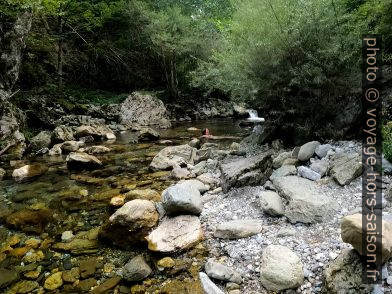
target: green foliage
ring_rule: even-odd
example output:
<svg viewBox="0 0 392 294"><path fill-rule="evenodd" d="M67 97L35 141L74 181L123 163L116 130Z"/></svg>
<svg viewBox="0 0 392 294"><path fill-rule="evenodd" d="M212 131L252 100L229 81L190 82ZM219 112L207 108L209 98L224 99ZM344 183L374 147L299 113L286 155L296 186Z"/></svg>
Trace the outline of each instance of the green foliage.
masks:
<svg viewBox="0 0 392 294"><path fill-rule="evenodd" d="M390 123L388 124L383 126L382 132L383 134L383 144L382 149L383 147L383 153L385 157L388 161L392 162L392 123Z"/></svg>

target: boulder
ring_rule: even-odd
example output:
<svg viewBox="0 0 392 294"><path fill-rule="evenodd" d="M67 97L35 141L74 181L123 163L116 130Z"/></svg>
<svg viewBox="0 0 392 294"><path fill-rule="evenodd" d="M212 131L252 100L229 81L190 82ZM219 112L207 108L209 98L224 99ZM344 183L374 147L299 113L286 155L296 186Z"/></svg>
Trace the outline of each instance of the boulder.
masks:
<svg viewBox="0 0 392 294"><path fill-rule="evenodd" d="M160 136L159 132L158 132L151 128L141 128L139 132L138 139L141 141L154 141L159 140Z"/></svg>
<svg viewBox="0 0 392 294"><path fill-rule="evenodd" d="M51 137L52 135L50 131L41 131L40 133L33 137L30 141L28 148L29 151L34 153L44 148L46 148L50 147L51 143Z"/></svg>
<svg viewBox="0 0 392 294"><path fill-rule="evenodd" d="M273 159L273 168L275 169L280 168L285 160L291 157L291 153L289 152L281 152L280 154Z"/></svg>
<svg viewBox="0 0 392 294"><path fill-rule="evenodd" d="M239 284L242 282L242 278L240 274L230 267L216 261L212 259L209 259L206 263L204 267L206 272L209 277L223 281L236 283Z"/></svg>
<svg viewBox="0 0 392 294"><path fill-rule="evenodd" d="M199 274L200 281L205 294L224 294L224 292L217 287L210 279L205 273L201 272Z"/></svg>
<svg viewBox="0 0 392 294"><path fill-rule="evenodd" d="M366 234L366 229L362 229L362 214L355 214L344 217L341 224L341 235L343 242L351 244L362 256L362 234ZM382 244L375 242L375 243L378 248L382 248L382 257L383 263L392 257L392 223L383 220L382 225Z"/></svg>
<svg viewBox="0 0 392 294"><path fill-rule="evenodd" d="M284 165L279 168L273 171L273 172L270 177L270 180L273 180L280 177L283 177L291 175L296 175L297 173L297 168L293 165Z"/></svg>
<svg viewBox="0 0 392 294"><path fill-rule="evenodd" d="M171 253L192 247L194 245L200 242L203 237L203 232L199 218L196 216L186 215L182 215L171 218L165 218L154 231L151 232L146 238L148 242L148 247L151 251L155 251L165 253Z"/></svg>
<svg viewBox="0 0 392 294"><path fill-rule="evenodd" d="M184 166L188 164L194 164L194 160L196 156L196 149L187 145L181 145L177 146L169 146L161 150L153 159L150 166L153 170L164 170L172 168L178 166Z"/></svg>
<svg viewBox="0 0 392 294"><path fill-rule="evenodd" d="M245 238L261 233L262 229L262 221L254 219L244 219L242 220L234 220L219 224L216 228L214 234L215 238L228 239L236 239Z"/></svg>
<svg viewBox="0 0 392 294"><path fill-rule="evenodd" d="M262 210L266 213L272 216L282 216L284 213L284 208L282 200L278 193L271 191L262 191L260 195L260 202Z"/></svg>
<svg viewBox="0 0 392 294"><path fill-rule="evenodd" d="M314 154L316 149L320 144L320 142L316 141L311 141L313 142L309 142L301 146L298 155L298 160L299 160L304 162L309 160Z"/></svg>
<svg viewBox="0 0 392 294"><path fill-rule="evenodd" d="M165 211L167 215L184 214L193 214L198 215L201 213L203 206L199 190L189 185L182 185L181 184L172 186L165 190L162 194L162 204Z"/></svg>
<svg viewBox="0 0 392 294"><path fill-rule="evenodd" d="M52 133L52 139L54 143L59 143L67 141L73 141L75 140L72 127L67 126L63 125L60 125L55 128Z"/></svg>
<svg viewBox="0 0 392 294"><path fill-rule="evenodd" d="M62 143L58 144L55 144L49 151L49 156L58 156L62 154Z"/></svg>
<svg viewBox="0 0 392 294"><path fill-rule="evenodd" d="M98 168L102 166L102 162L94 156L86 153L80 152L72 152L66 157L67 167L70 169L94 169Z"/></svg>
<svg viewBox="0 0 392 294"><path fill-rule="evenodd" d="M76 128L75 133L75 137L79 138L83 137L90 136L94 137L96 139L107 139L107 134L113 134L113 132L110 128L103 124L99 123L93 123L95 124L87 125L83 125Z"/></svg>
<svg viewBox="0 0 392 294"><path fill-rule="evenodd" d="M32 179L38 177L42 175L48 171L48 167L44 165L40 164L33 164L29 165L26 165L14 170L12 174L12 178L13 177L15 181L20 182L27 179Z"/></svg>
<svg viewBox="0 0 392 294"><path fill-rule="evenodd" d="M288 204L285 209L285 216L293 223L299 222L306 223L311 223L320 222L334 214L334 201L328 197L323 195L316 183L307 179L295 176L287 176L287 177L274 178L273 183L280 195L284 197L288 200Z"/></svg>
<svg viewBox="0 0 392 294"><path fill-rule="evenodd" d="M110 148L103 146L90 146L85 148L84 148L83 152L90 154L100 154L110 152L111 150Z"/></svg>
<svg viewBox="0 0 392 294"><path fill-rule="evenodd" d="M78 151L77 150L85 145L84 142L78 141L66 141L60 145L62 151L67 153L72 152Z"/></svg>
<svg viewBox="0 0 392 294"><path fill-rule="evenodd" d="M345 248L339 256L328 264L324 271L324 286L322 290L322 294L329 294L352 293L365 294L372 293L373 285L363 283L363 272L366 271L364 262L362 263L360 255L354 250Z"/></svg>
<svg viewBox="0 0 392 294"><path fill-rule="evenodd" d="M328 161L324 160L316 160L312 162L310 166L310 169L314 171L320 175L322 177L327 173L329 165Z"/></svg>
<svg viewBox="0 0 392 294"><path fill-rule="evenodd" d="M278 292L288 289L294 289L300 286L304 280L304 274L303 265L299 257L287 247L279 245L270 245L264 249L262 256L260 270L260 280L262 285L268 290Z"/></svg>
<svg viewBox="0 0 392 294"><path fill-rule="evenodd" d="M329 144L324 144L317 146L317 147L315 151L316 155L321 159L327 156L328 152L328 151L333 150L333 146Z"/></svg>
<svg viewBox="0 0 392 294"><path fill-rule="evenodd" d="M338 184L343 186L348 184L356 178L362 174L362 158L360 154L354 153L338 153L333 156L332 161L330 167L330 174Z"/></svg>
<svg viewBox="0 0 392 294"><path fill-rule="evenodd" d="M267 181L270 176L272 172L272 151L268 151L259 155L251 157L232 161L227 163L221 164L220 168L221 172L221 176L222 188L224 192L227 192L230 188L235 187L239 187L247 185L263 185Z"/></svg>
<svg viewBox="0 0 392 294"><path fill-rule="evenodd" d="M123 275L124 279L130 282L138 282L143 280L149 276L152 272L152 270L143 257L144 256L137 256L133 258L123 267Z"/></svg>
<svg viewBox="0 0 392 294"><path fill-rule="evenodd" d="M209 186L208 188L205 184L198 180L194 179L189 179L191 180L186 180L177 184L178 185L186 186L190 188L191 189L196 189L201 193L203 193L209 190Z"/></svg>
<svg viewBox="0 0 392 294"><path fill-rule="evenodd" d="M154 203L152 201L139 199L135 199L126 203L114 213L102 227L99 234L101 238L108 240L119 246L124 247L130 245L144 242L147 235L153 227L157 224L159 216Z"/></svg>
<svg viewBox="0 0 392 294"><path fill-rule="evenodd" d="M316 172L308 167L304 166L300 166L299 168L298 166L298 175L302 177L313 181L317 181L317 180L321 179L321 175Z"/></svg>
<svg viewBox="0 0 392 294"><path fill-rule="evenodd" d="M120 123L125 124L136 123L142 126L155 126L161 128L167 128L171 126L171 124L168 118L167 110L163 102L151 94L146 94L139 92L134 92L121 104L120 113Z"/></svg>

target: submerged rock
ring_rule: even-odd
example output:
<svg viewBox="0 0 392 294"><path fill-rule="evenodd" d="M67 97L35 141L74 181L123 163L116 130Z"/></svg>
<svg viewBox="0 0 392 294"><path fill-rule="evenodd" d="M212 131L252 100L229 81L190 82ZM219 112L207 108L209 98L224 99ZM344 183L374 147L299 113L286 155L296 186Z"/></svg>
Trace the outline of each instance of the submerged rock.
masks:
<svg viewBox="0 0 392 294"><path fill-rule="evenodd" d="M176 167L177 166L183 166L189 164L194 164L194 160L196 157L196 149L188 145L180 145L178 146L170 146L163 149L154 157L150 165L151 168L155 170L164 170Z"/></svg>
<svg viewBox="0 0 392 294"><path fill-rule="evenodd" d="M137 199L142 199L146 200L155 201L157 202L161 200L161 196L157 191L150 189L135 189L130 191L125 194L125 198L127 201Z"/></svg>
<svg viewBox="0 0 392 294"><path fill-rule="evenodd" d="M199 218L195 216L187 215L182 215L176 217L164 219L155 230L150 233L146 238L148 242L148 248L151 250L166 253L176 252L193 246L200 242L203 237L203 232Z"/></svg>
<svg viewBox="0 0 392 294"><path fill-rule="evenodd" d="M52 220L53 214L51 210L47 209L40 209L36 210L30 209L23 209L9 215L6 219L6 224L11 227L17 229L27 232L35 233L39 234L43 232L46 225Z"/></svg>
<svg viewBox="0 0 392 294"><path fill-rule="evenodd" d="M366 234L366 229L362 229L362 214L355 214L344 217L341 224L341 235L343 242L351 244L362 256L362 239L363 234ZM392 224L386 221L382 221L382 244L374 242L378 248L382 248L382 257L383 263L392 257Z"/></svg>
<svg viewBox="0 0 392 294"><path fill-rule="evenodd" d="M158 132L151 128L141 128L139 132L138 139L141 141L154 141L159 140L160 136L159 132Z"/></svg>
<svg viewBox="0 0 392 294"><path fill-rule="evenodd" d="M0 181L3 179L6 174L6 171L2 168L0 168Z"/></svg>
<svg viewBox="0 0 392 294"><path fill-rule="evenodd" d="M273 183L281 195L288 200L288 204L285 210L285 216L293 223L299 222L306 223L313 223L322 221L333 214L334 210L334 201L322 193L315 182L296 176L288 176L274 179Z"/></svg>
<svg viewBox="0 0 392 294"><path fill-rule="evenodd" d="M57 272L49 276L48 277L45 281L44 284L44 288L51 291L59 288L63 285L62 272Z"/></svg>
<svg viewBox="0 0 392 294"><path fill-rule="evenodd" d="M201 213L203 206L199 190L194 187L187 185L183 185L179 184L168 188L162 194L162 204L164 209L167 215L182 214L194 214L198 215Z"/></svg>
<svg viewBox="0 0 392 294"><path fill-rule="evenodd" d="M18 274L16 271L8 269L0 268L0 289L5 287L12 283L18 279Z"/></svg>
<svg viewBox="0 0 392 294"><path fill-rule="evenodd" d="M136 282L141 281L148 277L152 272L152 270L143 257L144 256L137 256L132 259L124 266L123 271L123 275L124 279L130 282Z"/></svg>
<svg viewBox="0 0 392 294"><path fill-rule="evenodd" d="M103 146L91 146L84 148L84 152L90 154L100 154L110 152L111 150L110 148Z"/></svg>
<svg viewBox="0 0 392 294"><path fill-rule="evenodd" d="M47 172L48 168L47 166L40 164L34 164L30 165L26 165L13 171L12 176L13 177L15 181L20 182L26 179L32 179L40 176Z"/></svg>
<svg viewBox="0 0 392 294"><path fill-rule="evenodd" d="M262 229L262 221L249 219L245 219L243 220L234 220L219 224L216 228L214 234L215 237L223 239L235 239L244 238L261 233Z"/></svg>
<svg viewBox="0 0 392 294"><path fill-rule="evenodd" d="M85 145L85 143L80 141L66 141L59 146L61 146L61 150L66 153L73 152L77 151L78 150Z"/></svg>
<svg viewBox="0 0 392 294"><path fill-rule="evenodd" d="M270 245L264 249L261 261L260 272L260 280L263 286L269 290L279 292L288 289L294 289L298 287L303 283L304 275L303 265L299 257L287 247L279 245Z"/></svg>
<svg viewBox="0 0 392 294"><path fill-rule="evenodd" d="M267 152L253 157L245 158L233 161L220 165L221 173L222 187L224 192L227 192L230 188L235 187L239 187L247 185L263 185L267 181L270 176L272 172L272 151L267 151Z"/></svg>
<svg viewBox="0 0 392 294"><path fill-rule="evenodd" d="M72 152L66 157L67 167L70 169L94 169L98 168L102 166L102 162L94 156L86 153L80 152Z"/></svg>

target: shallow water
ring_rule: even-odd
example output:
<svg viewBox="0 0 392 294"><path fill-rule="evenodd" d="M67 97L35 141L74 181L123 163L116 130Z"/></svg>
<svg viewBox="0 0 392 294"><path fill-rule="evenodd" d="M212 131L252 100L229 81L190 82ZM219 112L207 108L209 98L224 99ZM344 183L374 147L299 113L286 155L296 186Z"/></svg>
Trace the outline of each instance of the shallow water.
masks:
<svg viewBox="0 0 392 294"><path fill-rule="evenodd" d="M161 130L161 140L169 140L172 142L162 146L159 142L136 142L136 134L132 132L125 132L117 134L117 139L114 143L104 142L96 142L88 145L103 145L112 149L110 153L94 155L103 162L104 167L93 171L72 172L68 170L65 161L66 155L52 157L47 155L15 162L13 167L5 167L7 171L7 176L0 184L0 220L4 223L4 217L11 212L27 209L50 209L54 214L54 219L41 231L30 230L27 224L25 231L29 234L41 235L41 239L49 238L55 241L60 242L62 232L70 230L75 234L90 230L100 225L115 211L109 207L109 202L112 197L120 194L125 187L141 189L150 188L160 193L167 187L176 182L168 177L168 172L161 172L155 173L149 169L149 165L155 154L168 145L186 144L192 138L201 136L201 131L188 131L188 127L195 127L199 129L208 128L213 136L237 136L242 137L250 131L239 127L236 121L228 119L203 121L176 123L171 129ZM12 170L29 163L39 163L47 165L50 169L45 174L31 181L21 183L17 183L10 177ZM224 141L213 141L223 148L228 147L235 139ZM104 260L108 259L108 252L104 250L99 254L104 255ZM0 241L4 241L5 235ZM111 246L107 243L106 248Z"/></svg>

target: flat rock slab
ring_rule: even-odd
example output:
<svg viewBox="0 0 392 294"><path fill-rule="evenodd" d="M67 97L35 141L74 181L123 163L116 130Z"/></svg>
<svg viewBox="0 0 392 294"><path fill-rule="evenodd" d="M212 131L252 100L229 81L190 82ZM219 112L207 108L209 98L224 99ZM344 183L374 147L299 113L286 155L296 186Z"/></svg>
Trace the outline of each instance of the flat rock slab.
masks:
<svg viewBox="0 0 392 294"><path fill-rule="evenodd" d="M320 222L334 214L334 204L332 199L325 195L323 195L316 183L307 179L295 176L288 176L274 179L273 183L279 192L279 194L289 200L285 210L285 216L289 219L291 223L301 222L302 223L313 223Z"/></svg>
<svg viewBox="0 0 392 294"><path fill-rule="evenodd" d="M229 162L221 165L220 167L221 171L222 187L224 192L227 192L230 188L235 187L240 187L248 185L254 186L255 185L263 185L267 181L270 176L272 172L272 151L271 150L256 156L241 159Z"/></svg>
<svg viewBox="0 0 392 294"><path fill-rule="evenodd" d="M70 169L93 169L98 168L102 166L102 162L94 156L86 153L80 152L72 152L66 157L67 167Z"/></svg>
<svg viewBox="0 0 392 294"><path fill-rule="evenodd" d="M234 220L224 223L219 224L216 228L214 235L215 237L223 239L234 239L245 238L254 235L259 234L262 230L262 221L254 219L247 219L245 220Z"/></svg>
<svg viewBox="0 0 392 294"><path fill-rule="evenodd" d="M343 186L348 184L356 178L360 176L362 172L362 159L360 154L354 153L337 153L333 158L330 173L334 179L338 184Z"/></svg>
<svg viewBox="0 0 392 294"><path fill-rule="evenodd" d="M200 242L203 237L203 232L199 218L195 216L187 215L182 215L176 217L164 219L160 225L146 237L148 244L148 248L153 251L168 253L175 252L192 247L194 245Z"/></svg>

